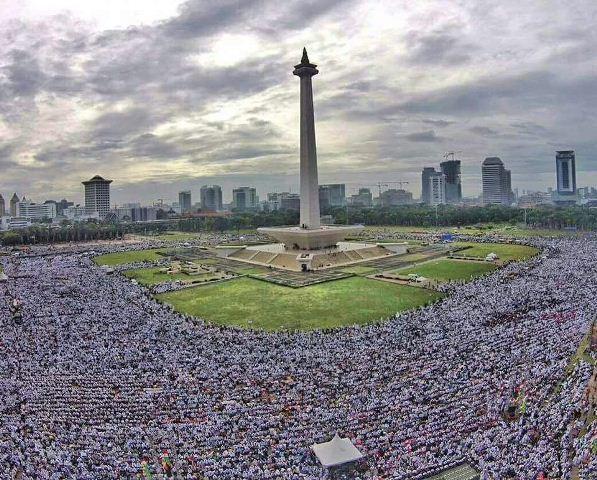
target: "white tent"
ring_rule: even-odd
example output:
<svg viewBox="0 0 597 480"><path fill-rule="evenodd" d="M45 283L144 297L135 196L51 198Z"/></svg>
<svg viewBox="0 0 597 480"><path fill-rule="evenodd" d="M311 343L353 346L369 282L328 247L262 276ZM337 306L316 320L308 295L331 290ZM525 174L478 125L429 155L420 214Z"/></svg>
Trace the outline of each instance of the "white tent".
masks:
<svg viewBox="0 0 597 480"><path fill-rule="evenodd" d="M1 272L0 273L0 282L6 282L8 281L8 277L5 273Z"/></svg>
<svg viewBox="0 0 597 480"><path fill-rule="evenodd" d="M312 445L311 448L322 465L327 468L341 465L355 461L363 458L363 454L354 446L350 439L346 438L340 438L337 433L331 441Z"/></svg>

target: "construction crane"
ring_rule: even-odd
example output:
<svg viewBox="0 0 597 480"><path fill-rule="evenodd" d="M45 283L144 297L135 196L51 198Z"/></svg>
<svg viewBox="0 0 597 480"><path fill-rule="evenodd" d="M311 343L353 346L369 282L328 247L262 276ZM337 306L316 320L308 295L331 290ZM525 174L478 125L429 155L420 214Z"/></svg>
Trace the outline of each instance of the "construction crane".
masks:
<svg viewBox="0 0 597 480"><path fill-rule="evenodd" d="M379 196L381 196L382 191L382 187L389 187L392 185L399 185L402 190L403 185L407 185L410 183L407 181L396 181L394 182L380 182L373 184L363 184L356 182L354 182L354 184L359 186L360 187L377 187L379 192Z"/></svg>
<svg viewBox="0 0 597 480"><path fill-rule="evenodd" d="M386 183L379 182L375 185L378 187L379 193L379 197L381 197L382 189L382 187L389 187L392 185L399 185L401 190L403 185L406 185L410 183L407 181L396 181L394 182L384 182Z"/></svg>
<svg viewBox="0 0 597 480"><path fill-rule="evenodd" d="M443 156L446 161L450 160L454 160L456 159L455 155L458 153L462 153L462 151L453 151L451 152L446 152Z"/></svg>

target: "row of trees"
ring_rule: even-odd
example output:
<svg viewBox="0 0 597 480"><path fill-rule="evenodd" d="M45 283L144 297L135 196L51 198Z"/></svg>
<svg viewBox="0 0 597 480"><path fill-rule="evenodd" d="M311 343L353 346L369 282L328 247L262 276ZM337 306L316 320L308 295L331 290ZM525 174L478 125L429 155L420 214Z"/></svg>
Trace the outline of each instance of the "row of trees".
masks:
<svg viewBox="0 0 597 480"><path fill-rule="evenodd" d="M549 206L530 209L525 209L497 206L463 208L451 206L440 206L436 208L418 205L397 207L367 208L344 207L331 210L337 224L347 224L421 226L436 226L440 227L474 225L480 223L507 223L514 224L525 223L531 228L561 229L571 227L581 230L593 231L597 230L597 209L581 207L553 207ZM299 224L299 214L295 211L275 211L255 213L239 213L226 217L208 217L175 219L154 223L79 223L72 225L53 226L48 224L41 224L0 234L0 242L5 245L60 243L122 238L126 233L155 234L170 230L176 230L186 232L211 232L238 231L266 226L295 225Z"/></svg>
<svg viewBox="0 0 597 480"><path fill-rule="evenodd" d="M355 208L340 208L332 212L336 219L336 223L362 223L366 225L440 226L459 226L472 225L480 223L496 223L525 224L532 228L561 229L569 227L574 227L580 230L597 230L597 209L577 206L565 207L543 206L530 209L516 208L496 205L465 208L447 205L441 205L436 208L420 205L376 208L371 209Z"/></svg>

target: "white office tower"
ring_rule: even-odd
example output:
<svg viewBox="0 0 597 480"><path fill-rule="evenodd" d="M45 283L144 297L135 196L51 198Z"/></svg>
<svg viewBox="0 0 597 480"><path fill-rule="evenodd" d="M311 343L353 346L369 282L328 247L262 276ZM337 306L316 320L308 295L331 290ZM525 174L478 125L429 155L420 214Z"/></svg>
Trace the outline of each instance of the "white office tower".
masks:
<svg viewBox="0 0 597 480"><path fill-rule="evenodd" d="M482 167L483 205L489 205L493 204L510 205L512 202L511 175L509 170L506 170L503 163L499 157L489 157L484 160Z"/></svg>
<svg viewBox="0 0 597 480"><path fill-rule="evenodd" d="M88 213L97 213L100 219L103 219L109 213L110 207L110 185L113 180L107 180L98 175L96 175L87 181L82 182L85 187L85 206Z"/></svg>

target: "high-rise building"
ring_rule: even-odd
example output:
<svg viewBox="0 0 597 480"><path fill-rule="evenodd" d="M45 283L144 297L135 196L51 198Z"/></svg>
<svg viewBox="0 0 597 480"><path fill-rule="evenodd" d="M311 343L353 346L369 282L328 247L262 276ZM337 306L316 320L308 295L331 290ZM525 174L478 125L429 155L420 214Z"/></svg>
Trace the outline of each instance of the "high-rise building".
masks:
<svg viewBox="0 0 597 480"><path fill-rule="evenodd" d="M51 203L37 204L29 200L25 201L17 202L17 216L29 220L52 219L56 217L56 204L52 202Z"/></svg>
<svg viewBox="0 0 597 480"><path fill-rule="evenodd" d="M234 189L233 190L233 195L232 208L240 211L251 210L256 208L258 204L259 200L256 191L255 187L239 187Z"/></svg>
<svg viewBox="0 0 597 480"><path fill-rule="evenodd" d="M345 206L346 204L345 184L323 184L319 186L319 196L320 208L331 207L338 207Z"/></svg>
<svg viewBox="0 0 597 480"><path fill-rule="evenodd" d="M2 195L0 193L0 217L4 216L6 214L5 201Z"/></svg>
<svg viewBox="0 0 597 480"><path fill-rule="evenodd" d="M63 209L62 214L66 219L77 222L81 221L95 220L99 220L99 214L96 212L89 213L85 207L79 205L75 206L73 205L67 207ZM118 209L115 210L118 211Z"/></svg>
<svg viewBox="0 0 597 480"><path fill-rule="evenodd" d="M182 214L190 212L192 203L191 200L191 191L181 191L178 196L179 198L179 203L180 213Z"/></svg>
<svg viewBox="0 0 597 480"><path fill-rule="evenodd" d="M131 209L131 221L136 222L140 222L155 221L157 218L157 209L154 207L136 207Z"/></svg>
<svg viewBox="0 0 597 480"><path fill-rule="evenodd" d="M280 203L280 209L285 210L293 210L300 211L300 194L289 193L281 198Z"/></svg>
<svg viewBox="0 0 597 480"><path fill-rule="evenodd" d="M511 172L504 168L504 164L499 157L487 157L482 164L483 205L495 204L510 205L513 200L513 195L511 185Z"/></svg>
<svg viewBox="0 0 597 480"><path fill-rule="evenodd" d="M557 191L558 197L576 197L577 193L575 159L575 153L572 149L568 151L556 151L556 163Z"/></svg>
<svg viewBox="0 0 597 480"><path fill-rule="evenodd" d="M413 204L413 198L412 193L402 189L389 189L381 193L379 200L380 205L385 207L388 206L395 206L409 204Z"/></svg>
<svg viewBox="0 0 597 480"><path fill-rule="evenodd" d="M446 175L442 172L438 172L432 167L424 167L422 174L422 188L421 201L426 204L433 206L446 203Z"/></svg>
<svg viewBox="0 0 597 480"><path fill-rule="evenodd" d="M113 180L107 180L97 174L89 180L82 182L85 187L85 206L90 213L97 212L101 220L109 213L110 207L110 185Z"/></svg>
<svg viewBox="0 0 597 480"><path fill-rule="evenodd" d="M445 191L446 203L460 203L462 200L461 173L461 160L448 160L440 163L441 172L445 175Z"/></svg>
<svg viewBox="0 0 597 480"><path fill-rule="evenodd" d="M200 197L201 207L202 211L209 211L214 212L223 210L222 195L222 188L218 185L203 185L200 190Z"/></svg>
<svg viewBox="0 0 597 480"><path fill-rule="evenodd" d="M431 167L424 167L422 173L422 177L421 202L426 204L430 204L430 176L436 173L435 168Z"/></svg>
<svg viewBox="0 0 597 480"><path fill-rule="evenodd" d="M351 195L350 200L350 204L354 206L371 207L373 203L373 198L371 190L368 188L359 188L358 194Z"/></svg>
<svg viewBox="0 0 597 480"><path fill-rule="evenodd" d="M429 205L434 206L444 204L446 203L446 179L445 175L441 172L434 172L429 175Z"/></svg>
<svg viewBox="0 0 597 480"><path fill-rule="evenodd" d="M19 197L17 195L15 191L10 201L10 215L14 217L18 216L17 215L17 205L20 201Z"/></svg>
<svg viewBox="0 0 597 480"><path fill-rule="evenodd" d="M54 203L56 206L56 212L58 216L63 215L63 211L67 208L71 206L75 206L73 202L69 202L65 199L63 199L58 202L53 200L47 200L43 203Z"/></svg>

